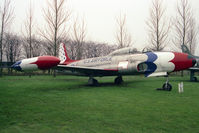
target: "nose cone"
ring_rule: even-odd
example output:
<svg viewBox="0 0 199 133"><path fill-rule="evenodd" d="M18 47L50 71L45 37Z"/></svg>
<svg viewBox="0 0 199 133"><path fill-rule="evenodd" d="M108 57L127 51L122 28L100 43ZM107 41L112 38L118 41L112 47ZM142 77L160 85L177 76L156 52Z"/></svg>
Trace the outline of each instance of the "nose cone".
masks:
<svg viewBox="0 0 199 133"><path fill-rule="evenodd" d="M174 52L175 57L174 58L174 59L169 62L172 62L175 66L175 67L174 71L178 71L187 69L194 66L196 62L196 59L193 57L189 55L184 53L180 53Z"/></svg>
<svg viewBox="0 0 199 133"><path fill-rule="evenodd" d="M20 67L21 61L19 61L17 62L11 66L11 68L17 70L18 71L22 71L22 68Z"/></svg>
<svg viewBox="0 0 199 133"><path fill-rule="evenodd" d="M49 69L53 67L58 65L60 63L60 59L56 57L52 56L41 56L37 58L39 59L35 62L31 63L32 64L36 64L37 65L39 69L44 70Z"/></svg>

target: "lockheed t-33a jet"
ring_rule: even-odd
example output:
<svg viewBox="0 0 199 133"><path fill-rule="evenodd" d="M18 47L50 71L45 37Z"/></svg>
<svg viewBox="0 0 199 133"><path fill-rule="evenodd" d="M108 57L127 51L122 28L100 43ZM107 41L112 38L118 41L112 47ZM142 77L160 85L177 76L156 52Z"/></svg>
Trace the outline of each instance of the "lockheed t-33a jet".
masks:
<svg viewBox="0 0 199 133"><path fill-rule="evenodd" d="M59 58L52 56L42 56L26 59L19 61L12 65L12 69L13 68L19 71L31 71L41 69L39 70L44 70L52 68L64 73L67 74L82 76L88 76L89 78L88 83L91 85L97 85L98 81L93 77L113 76L117 76L115 79L115 84L120 84L123 82L122 75L136 75L143 74L147 77L160 76L166 76L167 78L166 83L164 83L162 89L165 90L170 91L173 87L169 84L169 80L168 76L171 72L184 70L189 68L195 65L196 59L188 54L184 53L174 52L157 52L135 53L132 48L125 48L117 50L113 52L106 56L86 59L80 60L71 60L67 54L66 49L64 44L62 42L59 49Z"/></svg>

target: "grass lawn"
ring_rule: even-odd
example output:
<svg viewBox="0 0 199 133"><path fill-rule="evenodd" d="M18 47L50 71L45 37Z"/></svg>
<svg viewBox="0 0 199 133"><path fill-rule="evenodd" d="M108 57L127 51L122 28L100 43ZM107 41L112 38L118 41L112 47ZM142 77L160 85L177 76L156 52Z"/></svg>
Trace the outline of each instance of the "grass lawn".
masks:
<svg viewBox="0 0 199 133"><path fill-rule="evenodd" d="M50 76L32 76L31 78L24 76L8 76L0 78L0 133L61 133L65 132L70 133L194 133L199 132L199 83L189 82L189 77L171 77L169 82L173 85L173 89L171 92L161 91L156 91L155 88L161 87L165 80L165 78L145 78L141 76L134 76L124 77L125 83L119 86L113 84L114 77L98 78L99 82L101 83L99 87L95 87L87 86L87 82L88 78L71 76L58 76L54 78ZM178 92L177 84L182 81L184 82L184 93L180 94Z"/></svg>

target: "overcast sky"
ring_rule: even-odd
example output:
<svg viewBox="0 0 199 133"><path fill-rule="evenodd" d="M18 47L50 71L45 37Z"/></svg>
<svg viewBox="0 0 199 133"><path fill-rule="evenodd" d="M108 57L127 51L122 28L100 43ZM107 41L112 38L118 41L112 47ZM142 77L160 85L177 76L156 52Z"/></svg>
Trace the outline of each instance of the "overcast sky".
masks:
<svg viewBox="0 0 199 133"><path fill-rule="evenodd" d="M146 22L149 15L149 8L152 0L67 0L67 5L72 11L71 22L75 16L84 17L87 25L87 40L90 40L102 42L107 42L111 44L115 44L115 36L117 27L116 22L116 17L121 13L126 14L127 20L127 24L128 30L132 36L132 38L136 43L136 47L144 47L147 43L147 29ZM13 31L21 31L21 29L26 13L25 13L29 7L29 0L12 0L15 7L15 19L13 27ZM43 20L43 13L42 8L44 8L46 4L46 0L33 0L34 14L36 19L37 25L41 24ZM171 16L175 16L176 2L179 0L164 0L164 3L167 8L167 12L168 17ZM188 0L190 1L195 14L195 16L199 16L199 10L198 6L199 4L199 0ZM0 4L1 2L3 0L0 0ZM196 22L199 23L199 21Z"/></svg>

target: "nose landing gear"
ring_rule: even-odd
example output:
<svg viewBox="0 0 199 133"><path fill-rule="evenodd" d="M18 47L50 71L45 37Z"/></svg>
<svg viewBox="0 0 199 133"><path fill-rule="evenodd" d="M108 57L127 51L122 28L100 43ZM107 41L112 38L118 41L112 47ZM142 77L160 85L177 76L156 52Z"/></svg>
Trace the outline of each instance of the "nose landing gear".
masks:
<svg viewBox="0 0 199 133"><path fill-rule="evenodd" d="M163 84L163 88L162 86L163 90L170 91L172 90L172 87L170 83L169 85L169 77L167 75L167 80L165 84Z"/></svg>
<svg viewBox="0 0 199 133"><path fill-rule="evenodd" d="M171 91L172 90L172 86L173 85L169 84L169 77L167 76L166 84L165 82L162 87L163 88L157 88L157 90Z"/></svg>

